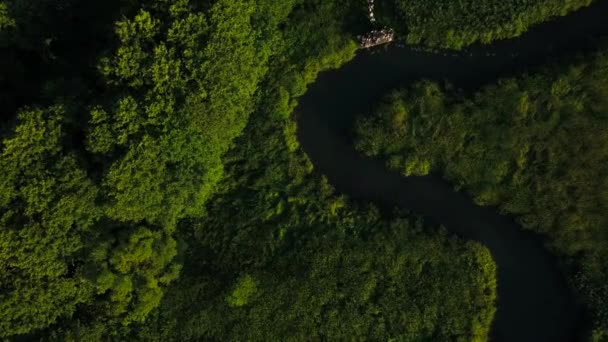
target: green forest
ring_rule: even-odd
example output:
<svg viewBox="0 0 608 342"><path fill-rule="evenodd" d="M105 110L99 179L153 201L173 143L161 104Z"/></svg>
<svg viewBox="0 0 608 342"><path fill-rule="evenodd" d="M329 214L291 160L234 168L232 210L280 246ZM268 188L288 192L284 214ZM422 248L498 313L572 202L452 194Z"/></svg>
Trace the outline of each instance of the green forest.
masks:
<svg viewBox="0 0 608 342"><path fill-rule="evenodd" d="M591 4L592 0L490 0L481 2L474 0L445 0L441 1L423 0L384 0L376 2L379 9L378 18L380 23L397 29L409 44L420 44L435 48L460 49L474 43L489 43L496 40L516 37L521 35L535 24L565 15L572 11Z"/></svg>
<svg viewBox="0 0 608 342"><path fill-rule="evenodd" d="M405 89L394 91L384 98L371 116L360 116L356 126L356 145L365 155L383 158L389 167L409 176L439 173L456 187L471 194L479 205L497 206L502 213L515 215L522 226L547 236L554 251L559 255L569 271L570 280L593 312L598 336L608 337L608 229L608 49L585 58L579 58L568 65L555 65L540 72L517 78L503 79L472 94L466 94L449 85L424 80Z"/></svg>
<svg viewBox="0 0 608 342"><path fill-rule="evenodd" d="M326 2L217 1L212 4L181 0L99 5L94 9L79 2L19 1L2 3L2 46L4 54L2 103L7 115L2 121L0 267L0 337L63 341L243 339L263 340L285 338L427 338L485 340L494 313L495 268L485 248L449 237L406 213L384 220L373 207L360 208L334 193L330 185L312 174L312 165L299 149L291 114L296 99L322 69L336 67L353 57L356 46L337 17L352 9ZM93 20L85 31L72 31L66 23Z"/></svg>
<svg viewBox="0 0 608 342"><path fill-rule="evenodd" d="M497 268L487 247L455 236L402 207L385 212L371 203L352 199L336 191L299 146L294 108L321 71L338 68L354 58L358 49L356 34L366 29L367 1L307 0L0 0L0 340L9 341L389 340L394 341L487 341L496 310ZM426 81L388 96L373 115L359 121L357 147L367 155L386 158L407 176L439 171L455 185L473 194L480 205L498 205L503 212L516 215L524 226L550 236L552 249L562 256L579 294L594 311L596 337L608 336L608 268L604 205L608 205L606 113L608 89L608 55L600 54L563 68L547 69L543 74L502 81L465 100L456 90ZM407 42L454 48L519 35L531 25L588 4L547 0L541 4L523 2L482 6L444 4L378 3L383 20L407 31ZM416 22L421 13L430 21Z"/></svg>

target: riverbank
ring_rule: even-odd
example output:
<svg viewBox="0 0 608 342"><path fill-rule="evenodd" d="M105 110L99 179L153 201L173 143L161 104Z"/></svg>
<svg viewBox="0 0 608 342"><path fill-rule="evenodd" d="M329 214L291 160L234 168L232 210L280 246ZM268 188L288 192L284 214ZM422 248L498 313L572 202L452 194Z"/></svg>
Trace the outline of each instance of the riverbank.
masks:
<svg viewBox="0 0 608 342"><path fill-rule="evenodd" d="M597 37L608 34L608 26L602 13L608 13L608 2L599 2L559 20L540 25L518 39L499 42L489 46L476 45L468 49L470 55L446 56L406 48L388 47L384 53L360 53L354 60L338 70L322 74L301 100L297 110L299 126L299 140L319 173L323 173L338 190L357 199L381 204L388 207L396 206L408 209L446 226L448 230L458 235L481 242L489 248L498 266L498 309L494 324L493 341L569 341L579 335L584 322L581 308L577 304L555 258L546 251L540 237L524 231L510 218L498 215L494 209L477 207L468 196L453 191L451 186L438 177L403 177L386 169L382 162L363 158L353 149L350 133L355 115L371 111L374 102L389 90L420 79L446 80L460 88L471 91L488 82L498 78L519 73L556 59L574 55L593 48Z"/></svg>

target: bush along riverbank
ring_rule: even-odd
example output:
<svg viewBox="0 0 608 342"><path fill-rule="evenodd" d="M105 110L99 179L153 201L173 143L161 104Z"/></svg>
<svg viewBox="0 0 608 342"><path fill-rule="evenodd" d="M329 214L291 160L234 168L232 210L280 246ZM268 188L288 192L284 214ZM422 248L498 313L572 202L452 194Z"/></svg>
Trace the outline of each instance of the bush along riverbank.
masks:
<svg viewBox="0 0 608 342"><path fill-rule="evenodd" d="M425 81L387 95L371 116L361 116L356 125L356 145L358 150L370 156L383 158L389 167L407 176L438 172L458 188L471 194L479 205L498 206L503 213L514 215L523 226L547 237L551 249L561 256L568 271L570 281L594 316L593 340L608 339L608 284L608 230L608 101L608 54L604 50L584 58L580 58L569 65L546 68L541 72L517 78L504 79L485 87L472 96L465 98L452 88Z"/></svg>

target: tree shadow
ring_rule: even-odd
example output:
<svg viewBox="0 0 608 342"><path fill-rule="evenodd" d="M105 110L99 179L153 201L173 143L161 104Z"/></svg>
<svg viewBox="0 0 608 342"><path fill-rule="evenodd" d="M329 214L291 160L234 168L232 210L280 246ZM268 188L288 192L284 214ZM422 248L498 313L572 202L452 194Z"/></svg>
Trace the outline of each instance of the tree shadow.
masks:
<svg viewBox="0 0 608 342"><path fill-rule="evenodd" d="M81 101L103 90L96 67L99 56L106 50L112 47L114 39L113 28L114 22L129 9L124 1L116 0L103 1L69 0L60 1L48 0L8 0L9 15L15 20L15 26L0 32L0 134L13 127L16 114L23 106L38 105L43 106L66 99L77 99Z"/></svg>

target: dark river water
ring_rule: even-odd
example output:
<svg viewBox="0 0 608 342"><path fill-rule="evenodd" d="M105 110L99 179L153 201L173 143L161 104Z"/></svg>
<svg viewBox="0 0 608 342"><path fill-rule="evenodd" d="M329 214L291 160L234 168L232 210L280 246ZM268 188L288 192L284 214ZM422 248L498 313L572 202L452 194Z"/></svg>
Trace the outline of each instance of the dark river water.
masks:
<svg viewBox="0 0 608 342"><path fill-rule="evenodd" d="M498 269L498 293L497 312L492 326L491 340L512 342L573 341L578 339L585 324L584 311L577 304L554 257L545 249L541 238L520 228L511 217L499 215L494 208L477 206L468 195L454 191L452 186L437 176L415 177L404 177L387 169L383 162L362 157L354 150L350 133L356 115L369 113L377 101L390 90L420 79L446 80L465 91L472 91L501 77L516 75L533 69L539 65L591 49L598 44L596 40L608 33L608 0L598 0L594 5L567 16L537 26L520 38L503 41L487 46L475 46L463 52L447 52L433 53L418 51L414 48L387 47L372 51L361 51L356 58L338 70L322 73L301 99L297 110L300 142L318 172L325 175L338 191L358 200L371 201L383 207L401 207L423 216L433 223L441 224L458 236L480 242L490 250Z"/></svg>

